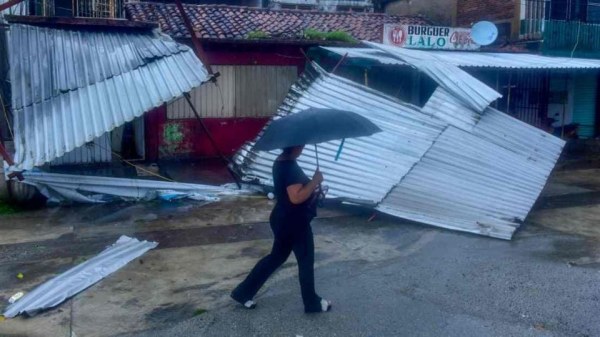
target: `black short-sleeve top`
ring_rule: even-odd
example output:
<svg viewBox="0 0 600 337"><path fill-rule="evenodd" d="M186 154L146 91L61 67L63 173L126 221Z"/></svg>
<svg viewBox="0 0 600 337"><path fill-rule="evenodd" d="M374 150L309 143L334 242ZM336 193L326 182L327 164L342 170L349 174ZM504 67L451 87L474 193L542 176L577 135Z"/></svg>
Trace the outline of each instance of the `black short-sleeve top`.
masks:
<svg viewBox="0 0 600 337"><path fill-rule="evenodd" d="M287 187L297 184L305 185L311 181L304 173L296 161L297 160L277 160L273 166L274 192L277 202L277 208L285 214L294 215L307 212L310 199L301 204L295 205L290 200L287 191Z"/></svg>

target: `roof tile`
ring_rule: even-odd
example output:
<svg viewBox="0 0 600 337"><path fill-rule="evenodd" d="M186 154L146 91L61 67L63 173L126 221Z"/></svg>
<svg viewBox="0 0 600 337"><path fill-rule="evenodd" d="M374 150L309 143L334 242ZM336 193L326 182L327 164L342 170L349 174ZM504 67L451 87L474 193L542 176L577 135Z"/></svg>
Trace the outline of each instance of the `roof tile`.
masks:
<svg viewBox="0 0 600 337"><path fill-rule="evenodd" d="M197 36L208 39L245 39L248 33L255 31L261 31L268 34L272 38L287 40L300 38L305 30L310 28L328 32L340 30L349 33L356 39L381 42L384 23L412 24L431 25L429 21L422 17L414 16L395 16L377 13L325 12L294 10L279 10L221 5L183 5L191 21ZM136 2L126 4L126 11L129 19L135 21L146 21L157 22L164 32L176 38L190 37L175 4Z"/></svg>

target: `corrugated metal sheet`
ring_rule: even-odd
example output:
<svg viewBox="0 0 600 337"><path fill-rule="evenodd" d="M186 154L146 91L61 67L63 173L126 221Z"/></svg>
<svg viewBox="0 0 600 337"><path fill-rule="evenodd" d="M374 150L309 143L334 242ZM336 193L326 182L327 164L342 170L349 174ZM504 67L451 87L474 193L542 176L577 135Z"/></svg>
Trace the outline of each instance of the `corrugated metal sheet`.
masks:
<svg viewBox="0 0 600 337"><path fill-rule="evenodd" d="M448 91L441 87L438 87L422 109L423 113L434 116L448 123L449 124L460 128L469 131L475 126L480 119L481 115L470 109L459 100L451 95Z"/></svg>
<svg viewBox="0 0 600 337"><path fill-rule="evenodd" d="M8 318L12 318L22 313L34 315L44 309L55 307L69 298L86 289L124 266L131 261L157 246L156 242L141 241L122 235L114 244L107 248L98 255L70 269L37 287L22 298L7 308L3 315Z"/></svg>
<svg viewBox="0 0 600 337"><path fill-rule="evenodd" d="M16 154L14 170L25 170L51 161L119 126L203 83L207 78L207 73L202 64L189 48L157 33L129 33L61 30L14 24L10 26L10 50L11 76Z"/></svg>
<svg viewBox="0 0 600 337"><path fill-rule="evenodd" d="M474 135L450 126L436 141L429 151L401 181L378 207L380 211L404 218L440 227L458 230L505 239L511 239L513 233L527 215L545 184L550 171L540 167L526 157L494 144Z"/></svg>
<svg viewBox="0 0 600 337"><path fill-rule="evenodd" d="M590 138L595 136L596 120L597 86L598 78L598 74L587 74L583 75L575 76L574 81L574 101L572 119L573 123L577 123L580 124L578 132L578 135L583 138Z"/></svg>
<svg viewBox="0 0 600 337"><path fill-rule="evenodd" d="M457 67L453 65L438 59L434 53L416 50L405 49L392 46L364 41L365 44L385 52L415 67L426 74L449 93L461 101L467 106L477 112L481 113L489 104L502 96L497 92L483 83Z"/></svg>
<svg viewBox="0 0 600 337"><path fill-rule="evenodd" d="M285 97L290 87L297 78L297 67L293 66L238 66L223 65L212 67L221 74L218 80L218 86L211 83L203 86L192 91L191 96L195 106L201 116L210 118L249 117L269 117L273 115ZM186 100L181 98L168 105L167 110L168 119L195 119L194 114Z"/></svg>
<svg viewBox="0 0 600 337"><path fill-rule="evenodd" d="M549 175L556 163L566 142L546 132L510 116L493 108L488 108L472 132L475 135L520 155L535 163Z"/></svg>
<svg viewBox="0 0 600 337"><path fill-rule="evenodd" d="M517 53L503 53L444 51L428 51L429 57L433 57L438 61L460 67L527 69L600 69L600 60L594 59L573 58L561 57L554 57L531 54ZM377 49L362 48L320 47L340 55L344 55L348 53L347 57L368 59L379 62L383 64L389 64L406 65L406 62L393 57Z"/></svg>
<svg viewBox="0 0 600 337"><path fill-rule="evenodd" d="M345 148L339 163L333 159L339 143L332 142L322 145L321 163L327 183L335 187L332 197L376 203L376 208L382 212L436 226L508 239L526 216L542 190L564 146L563 141L494 109L486 108L481 114L469 108L442 87L438 89L423 109L405 104L359 84L317 70L304 75L292 89L279 111L281 115L297 112L305 107L334 107L351 110L362 114L377 124L385 131L372 137L346 141L351 147ZM271 166L277 153L252 152L252 144L248 144L235 157L238 170L249 180L256 178L259 183L271 186ZM314 153L309 147L299 161L303 169L310 173L315 168Z"/></svg>
<svg viewBox="0 0 600 337"><path fill-rule="evenodd" d="M233 66L228 66L212 65L213 70L220 73L218 80L218 86L213 83L208 83L200 87L196 88L190 92L191 99L201 117L216 118L226 118L235 116L235 70ZM186 99L182 97L175 100L167 105L167 117L170 119L194 119L196 118Z"/></svg>
<svg viewBox="0 0 600 337"><path fill-rule="evenodd" d="M23 175L25 179L23 183L34 186L47 197L55 201L72 201L84 203L99 203L116 200L149 200L156 199L160 193L169 192L175 194L193 195L196 200L214 200L221 196L251 194L248 189L240 190L235 186L217 186L171 182L145 179L135 179L63 174L41 172L37 171L26 171Z"/></svg>
<svg viewBox="0 0 600 337"><path fill-rule="evenodd" d="M104 163L111 162L112 158L111 143L111 138L109 133L106 133L101 136L86 144L71 151L60 157L53 160L50 164L54 166L76 164L83 164Z"/></svg>
<svg viewBox="0 0 600 337"><path fill-rule="evenodd" d="M311 107L347 109L367 117L380 127L384 132L371 137L346 140L341 158L336 162L334 158L339 146L339 142L330 142L319 145L321 169L327 177L330 196L352 198L359 202L370 204L380 202L394 185L403 177L428 149L444 127L444 123L438 120L420 113L419 108L399 101L343 78L326 73L318 67L314 69L308 69L293 87L278 112L279 116L297 112ZM272 185L271 166L279 151L265 152L252 152L252 144L246 144L234 158L238 170L248 180L256 180L263 185ZM308 146L299 160L301 167L308 172L314 171L316 167L314 148Z"/></svg>

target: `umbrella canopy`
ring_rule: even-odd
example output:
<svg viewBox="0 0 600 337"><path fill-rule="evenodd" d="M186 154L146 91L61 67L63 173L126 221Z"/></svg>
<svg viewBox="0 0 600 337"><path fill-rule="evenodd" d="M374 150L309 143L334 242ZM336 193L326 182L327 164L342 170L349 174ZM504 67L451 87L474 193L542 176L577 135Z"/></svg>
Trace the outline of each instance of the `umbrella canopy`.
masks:
<svg viewBox="0 0 600 337"><path fill-rule="evenodd" d="M268 127L262 136L255 145L255 149L261 151L267 151L308 144L316 144L329 141L348 138L353 138L371 135L382 131L380 128L368 119L358 114L349 111L333 109L323 109L311 108L300 112L288 115L273 121Z"/></svg>

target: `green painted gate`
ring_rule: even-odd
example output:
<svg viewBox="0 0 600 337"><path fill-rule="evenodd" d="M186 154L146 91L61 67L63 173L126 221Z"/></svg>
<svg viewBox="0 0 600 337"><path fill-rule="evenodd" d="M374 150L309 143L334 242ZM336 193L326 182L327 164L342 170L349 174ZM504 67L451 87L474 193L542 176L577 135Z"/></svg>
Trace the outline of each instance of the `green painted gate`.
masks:
<svg viewBox="0 0 600 337"><path fill-rule="evenodd" d="M577 75L574 80L573 123L576 123L580 124L579 131L579 136L582 138L589 138L593 137L595 132L597 92L598 78L596 74L586 74L584 75Z"/></svg>

